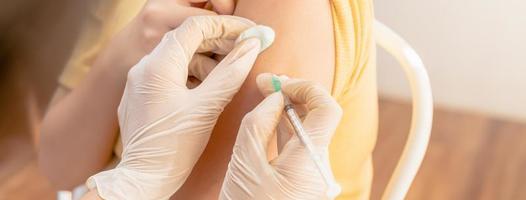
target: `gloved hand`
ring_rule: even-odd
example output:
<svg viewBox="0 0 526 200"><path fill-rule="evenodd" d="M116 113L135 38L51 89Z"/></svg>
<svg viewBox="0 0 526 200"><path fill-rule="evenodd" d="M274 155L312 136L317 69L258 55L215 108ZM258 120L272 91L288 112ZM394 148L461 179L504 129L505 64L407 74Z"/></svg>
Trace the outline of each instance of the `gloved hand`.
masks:
<svg viewBox="0 0 526 200"><path fill-rule="evenodd" d="M283 93L275 92L266 97L256 108L244 117L239 130L230 163L221 190L220 199L234 199L238 200L253 199L293 199L312 200L328 199L326 185L309 154L297 136L293 135L283 148L280 154L274 159L269 162L266 156L270 138L275 134L278 123L282 118L284 106L283 94L287 96L296 104L305 104L307 111L302 124L311 139L318 154L322 157L322 161L328 166L328 146L342 115L341 108L324 88L310 82L280 77ZM271 74L262 74L257 77L258 86L263 93L267 94L272 91Z"/></svg>
<svg viewBox="0 0 526 200"><path fill-rule="evenodd" d="M105 199L167 199L184 183L205 147L219 115L241 86L249 72L260 50L260 40L251 37L234 46L234 41L243 30L256 25L252 21L232 16L197 16L188 18L180 27L166 34L157 47L130 70L123 97L118 109L118 117L124 150L122 154L122 159L116 168L96 174L88 179L87 184L90 189L96 188L99 196ZM230 52L217 66L213 59L203 56L192 59L195 52ZM189 75L203 82L192 90L187 87Z"/></svg>

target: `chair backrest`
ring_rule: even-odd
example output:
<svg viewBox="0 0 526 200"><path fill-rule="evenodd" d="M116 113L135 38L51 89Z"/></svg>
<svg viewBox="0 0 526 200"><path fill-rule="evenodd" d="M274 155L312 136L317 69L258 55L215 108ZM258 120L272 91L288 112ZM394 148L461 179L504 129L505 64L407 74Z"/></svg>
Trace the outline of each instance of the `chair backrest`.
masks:
<svg viewBox="0 0 526 200"><path fill-rule="evenodd" d="M397 34L379 21L375 21L374 28L374 35L377 45L384 49L397 60L404 71L409 82L412 95L412 117L410 130L403 152L397 165L382 196L382 200L400 200L404 199L419 169L427 148L431 132L432 125L433 107L431 88L428 75L424 65L418 54L414 51L410 45Z"/></svg>

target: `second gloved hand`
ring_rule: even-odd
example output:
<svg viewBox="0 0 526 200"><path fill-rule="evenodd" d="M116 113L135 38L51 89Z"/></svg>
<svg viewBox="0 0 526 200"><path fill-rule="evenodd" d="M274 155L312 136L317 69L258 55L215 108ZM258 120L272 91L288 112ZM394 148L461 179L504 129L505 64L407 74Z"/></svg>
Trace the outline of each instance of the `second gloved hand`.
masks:
<svg viewBox="0 0 526 200"><path fill-rule="evenodd" d="M219 115L241 86L255 61L260 49L260 40L252 38L233 46L235 40L241 32L255 25L252 21L232 16L199 16L188 18L179 28L167 33L158 46L130 70L123 97L118 109L118 116L123 146L122 160L116 168L96 174L88 179L87 184L90 189L96 189L100 197L104 199L168 199L185 181L204 149ZM216 66L213 59L194 53L209 52L231 52ZM187 86L189 76L193 76L202 81L200 85L190 90Z"/></svg>
<svg viewBox="0 0 526 200"><path fill-rule="evenodd" d="M267 158L267 151L270 139L276 132L278 124L281 119L284 106L283 94L288 96L294 104L305 105L307 111L303 121L303 125L315 148L316 153L320 156L323 163L328 167L328 146L342 115L341 108L324 88L311 82L285 78L281 77L282 93L278 92L273 93L268 96L252 111L244 117L239 130L231 159L222 187L220 196L220 200L239 200L268 199L293 200L297 199L308 200L320 200L334 198L328 195L328 188L307 150L296 135L292 136L282 149L278 157L269 162ZM257 79L258 86L264 94L268 94L273 88L270 74L260 74Z"/></svg>

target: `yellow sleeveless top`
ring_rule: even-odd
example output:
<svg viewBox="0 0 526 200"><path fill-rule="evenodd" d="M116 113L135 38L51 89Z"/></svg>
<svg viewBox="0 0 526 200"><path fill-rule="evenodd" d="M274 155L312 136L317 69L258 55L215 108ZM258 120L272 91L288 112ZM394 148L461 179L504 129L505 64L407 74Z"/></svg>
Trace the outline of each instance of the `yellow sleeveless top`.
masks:
<svg viewBox="0 0 526 200"><path fill-rule="evenodd" d="M337 180L342 187L342 194L336 199L343 200L356 200L369 199L372 179L372 153L376 139L378 110L377 105L375 53L375 44L372 32L372 27L374 18L372 0L331 0L331 4L335 41L335 70L332 93L342 107L344 112L343 117L330 146L330 158L333 171ZM67 88L74 88L88 72L93 61L103 46L115 33L123 28L139 11L146 0L105 0L92 9L93 13L85 24L81 35L72 55L59 79L60 84ZM121 147L115 147L116 151L121 151Z"/></svg>
<svg viewBox="0 0 526 200"><path fill-rule="evenodd" d="M332 94L337 100L343 109L343 117L330 146L330 159L333 171L337 181L342 187L342 194L336 199L343 200L369 199L373 175L372 160L372 153L376 140L378 121L378 112L376 80L376 50L372 31L374 19L372 0L332 0L331 3L335 37L336 59L334 79L332 90Z"/></svg>

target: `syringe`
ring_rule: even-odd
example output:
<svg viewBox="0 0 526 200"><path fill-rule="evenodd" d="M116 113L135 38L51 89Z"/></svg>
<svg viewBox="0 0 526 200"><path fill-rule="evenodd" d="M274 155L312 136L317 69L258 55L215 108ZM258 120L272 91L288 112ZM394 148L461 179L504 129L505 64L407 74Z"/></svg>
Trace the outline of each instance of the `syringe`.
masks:
<svg viewBox="0 0 526 200"><path fill-rule="evenodd" d="M288 119L292 126L298 138L308 151L309 155L315 164L323 179L327 186L327 195L329 199L333 199L340 193L341 189L339 185L334 181L329 169L328 166L323 163L319 154L317 154L310 138L304 128L302 124L301 120L298 115L294 108L293 104L287 96L282 93L284 98L284 110L286 114ZM281 83L278 76L274 75L272 78L272 83L276 92L281 92Z"/></svg>

